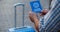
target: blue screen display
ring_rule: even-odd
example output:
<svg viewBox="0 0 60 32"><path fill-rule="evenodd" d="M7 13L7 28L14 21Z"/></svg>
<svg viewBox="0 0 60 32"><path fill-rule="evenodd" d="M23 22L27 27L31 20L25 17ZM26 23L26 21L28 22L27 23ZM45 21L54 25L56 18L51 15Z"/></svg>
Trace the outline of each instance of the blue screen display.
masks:
<svg viewBox="0 0 60 32"><path fill-rule="evenodd" d="M32 12L38 13L42 12L42 7L40 3L40 1L32 1L31 0L30 5L32 9Z"/></svg>

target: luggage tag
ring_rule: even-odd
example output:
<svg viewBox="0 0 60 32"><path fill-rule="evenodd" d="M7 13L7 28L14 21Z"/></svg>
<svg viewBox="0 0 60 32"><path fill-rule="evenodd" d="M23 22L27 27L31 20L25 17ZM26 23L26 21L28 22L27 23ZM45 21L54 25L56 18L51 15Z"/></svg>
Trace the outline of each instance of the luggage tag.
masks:
<svg viewBox="0 0 60 32"><path fill-rule="evenodd" d="M32 12L39 13L43 12L42 11L42 7L40 3L40 1L32 1L31 0L30 5L32 9Z"/></svg>

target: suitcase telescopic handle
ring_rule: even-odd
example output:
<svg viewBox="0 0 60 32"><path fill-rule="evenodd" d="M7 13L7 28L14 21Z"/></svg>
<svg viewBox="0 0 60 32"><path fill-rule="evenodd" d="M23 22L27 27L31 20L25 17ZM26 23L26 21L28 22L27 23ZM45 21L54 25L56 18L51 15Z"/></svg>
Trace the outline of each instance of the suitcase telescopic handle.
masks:
<svg viewBox="0 0 60 32"><path fill-rule="evenodd" d="M15 22L14 26L16 29L17 25L16 27L17 23L16 22L16 14L17 16L16 11L16 7L18 6L22 6L23 7L22 18L22 26L24 26L24 14L25 16L24 12L25 8L24 10L25 6L23 3L19 3L14 5L15 15L15 19L14 17Z"/></svg>

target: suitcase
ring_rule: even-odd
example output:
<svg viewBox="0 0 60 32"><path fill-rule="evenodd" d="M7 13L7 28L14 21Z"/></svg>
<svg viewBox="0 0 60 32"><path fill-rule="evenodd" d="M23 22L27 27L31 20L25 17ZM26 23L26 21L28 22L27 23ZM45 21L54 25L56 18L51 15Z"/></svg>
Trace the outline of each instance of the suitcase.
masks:
<svg viewBox="0 0 60 32"><path fill-rule="evenodd" d="M9 29L9 32L35 32L34 28L33 28L30 26L24 26L26 27L14 28Z"/></svg>
<svg viewBox="0 0 60 32"><path fill-rule="evenodd" d="M35 29L33 27L29 26L24 26L24 11L25 5L21 3L16 4L14 5L15 15L15 23L14 28L11 28L7 31L12 32L35 32ZM22 19L23 25L22 27L17 27L16 24L16 7L19 6L23 6L23 15L22 13L23 17L23 21Z"/></svg>

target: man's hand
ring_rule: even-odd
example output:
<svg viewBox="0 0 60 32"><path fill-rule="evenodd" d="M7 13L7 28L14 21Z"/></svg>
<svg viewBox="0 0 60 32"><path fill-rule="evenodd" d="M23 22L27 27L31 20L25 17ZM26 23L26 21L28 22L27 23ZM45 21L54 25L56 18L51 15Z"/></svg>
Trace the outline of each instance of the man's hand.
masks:
<svg viewBox="0 0 60 32"><path fill-rule="evenodd" d="M46 10L45 8L40 14L40 16L43 16L47 14L48 12L47 8Z"/></svg>
<svg viewBox="0 0 60 32"><path fill-rule="evenodd" d="M30 11L29 13L29 17L32 22L34 23L36 23L34 22L38 20L37 15Z"/></svg>

